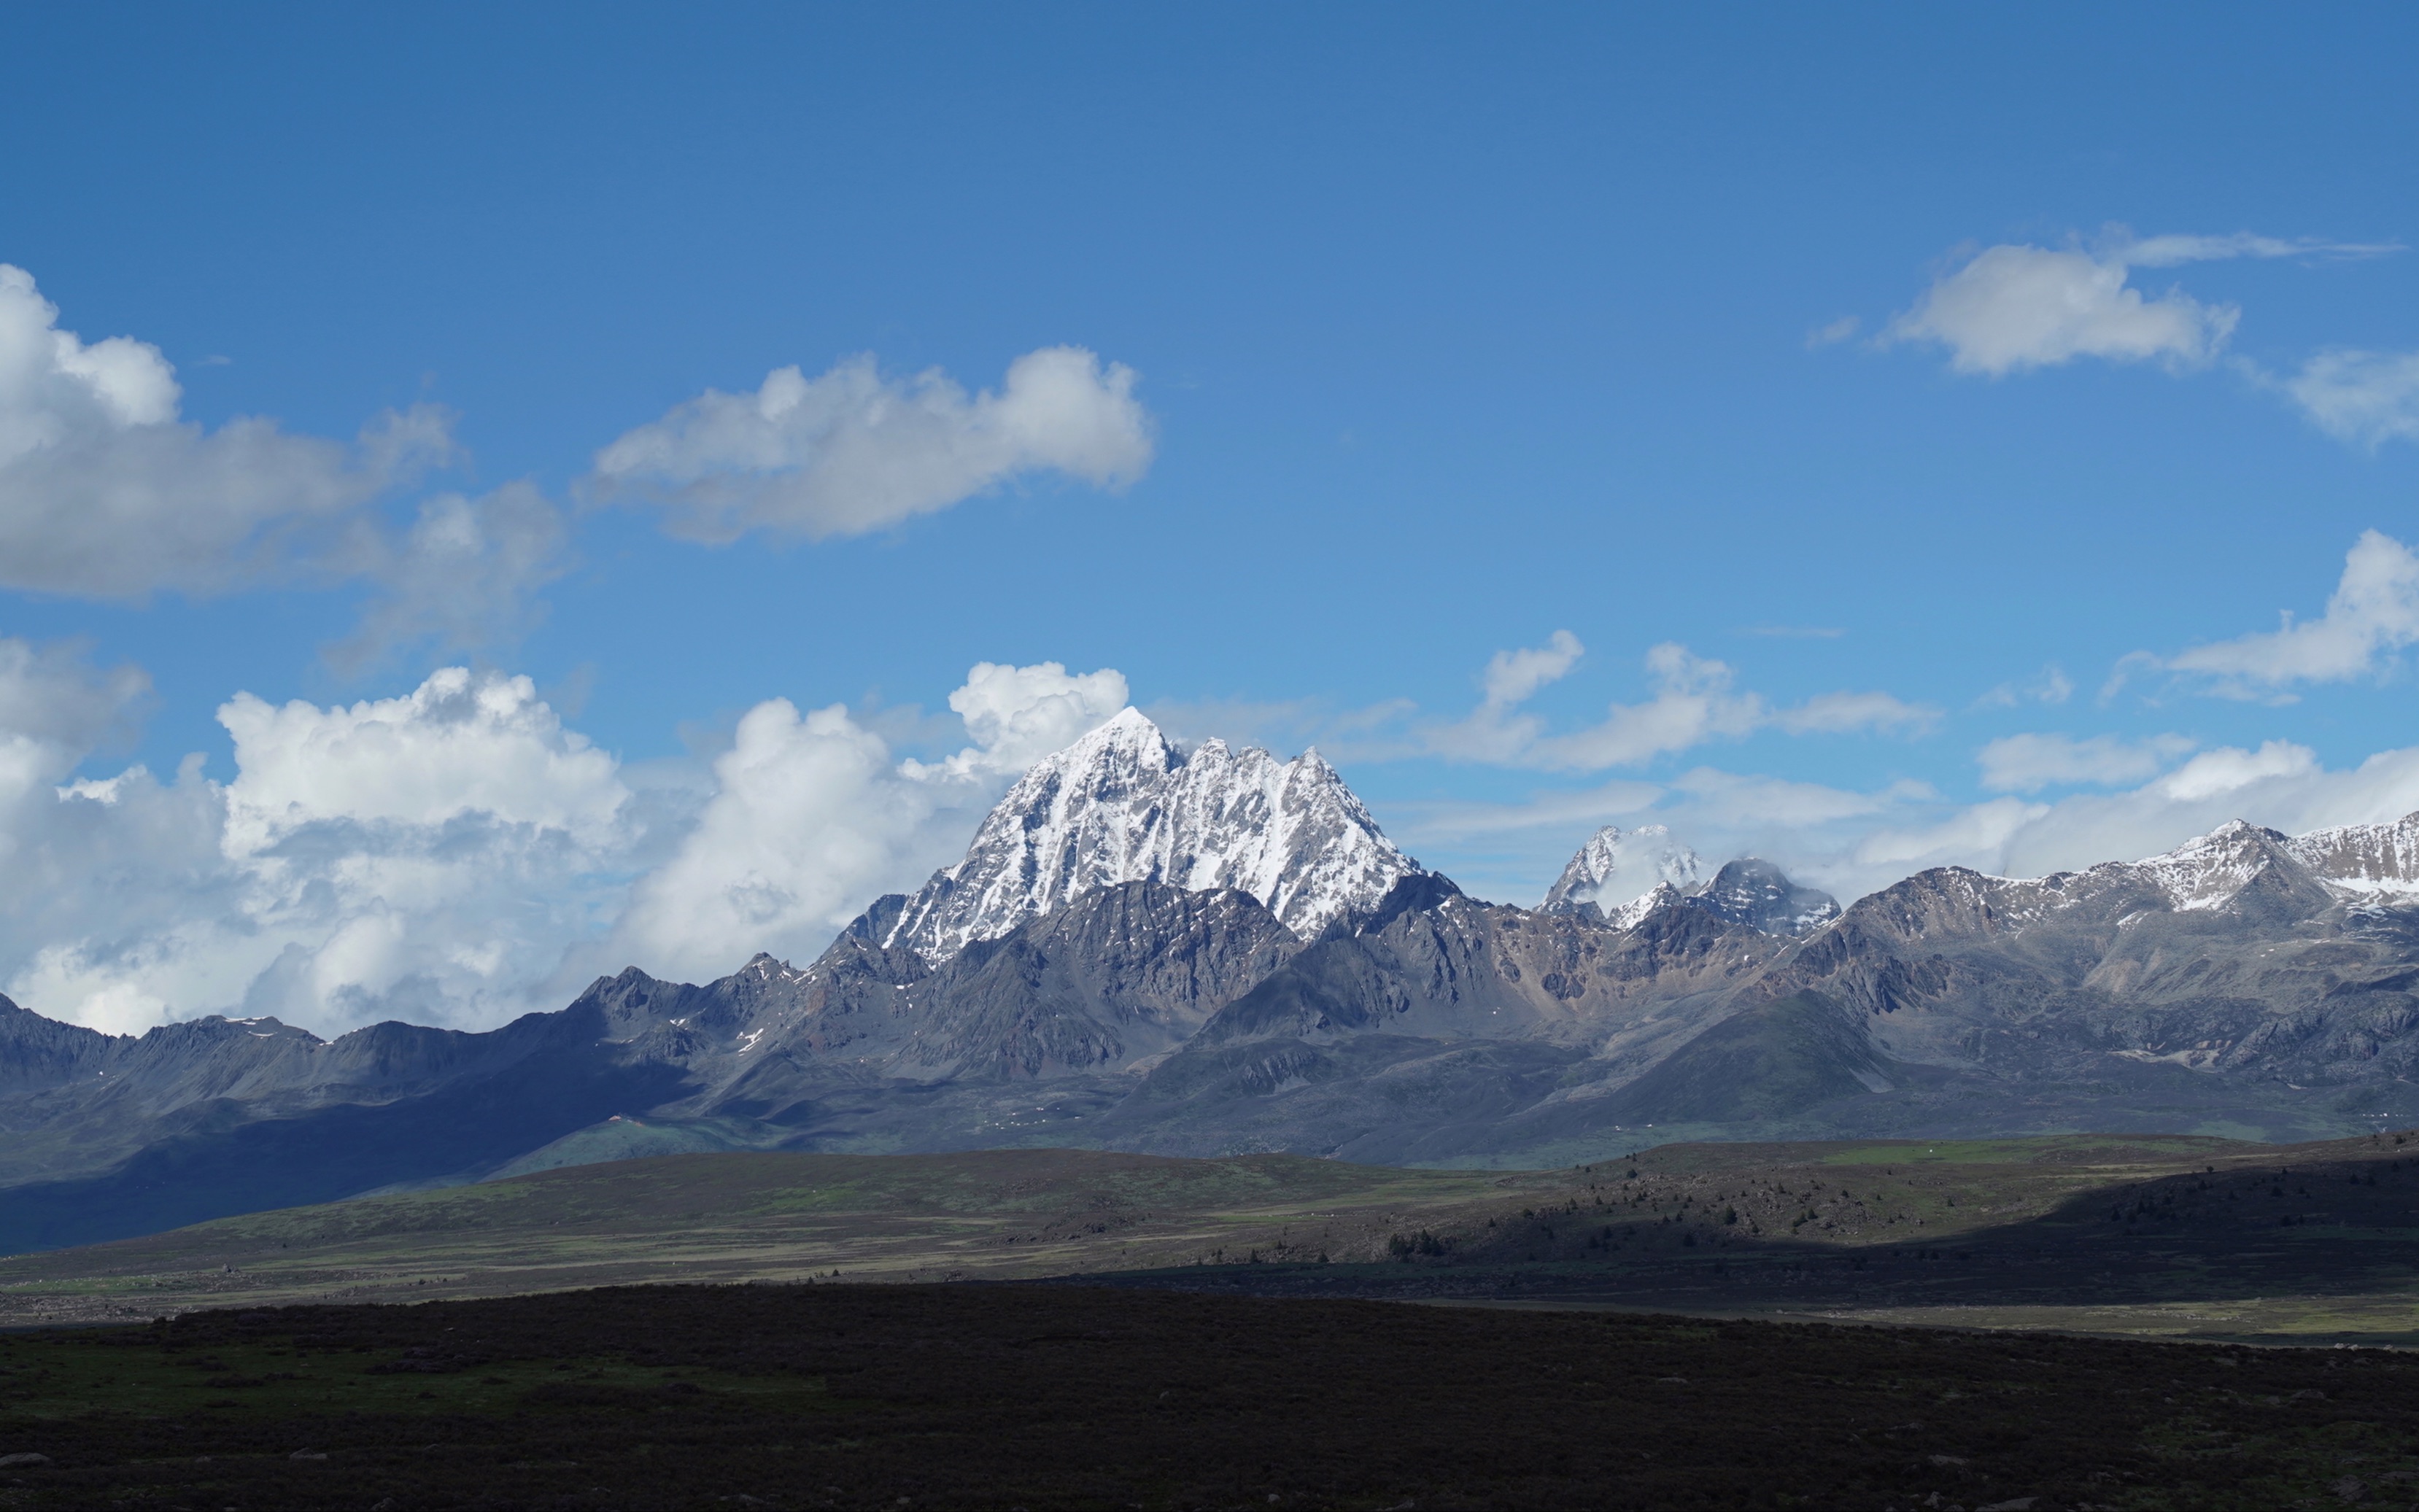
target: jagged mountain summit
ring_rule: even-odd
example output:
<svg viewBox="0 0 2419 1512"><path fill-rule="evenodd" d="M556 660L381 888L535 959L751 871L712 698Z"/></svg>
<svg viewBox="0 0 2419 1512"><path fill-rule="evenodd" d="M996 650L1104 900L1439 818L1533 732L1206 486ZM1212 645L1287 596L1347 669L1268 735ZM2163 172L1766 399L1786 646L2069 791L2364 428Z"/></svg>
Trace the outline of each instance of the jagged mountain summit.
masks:
<svg viewBox="0 0 2419 1512"><path fill-rule="evenodd" d="M2091 906L2112 897L2142 896L2175 913L2238 912L2264 899L2296 908L2316 908L2337 903L2354 910L2419 904L2419 813L2388 824L2338 826L2294 837L2237 819L2159 855L2030 878L1993 876L1952 866L1920 873L1909 883L1934 879L1970 894L2009 929L2020 930L2061 913Z"/></svg>
<svg viewBox="0 0 2419 1512"><path fill-rule="evenodd" d="M1840 905L1829 893L1795 884L1775 864L1751 856L1726 863L1711 880L1687 898L1687 902L1765 933L1799 936L1824 927L1841 915Z"/></svg>
<svg viewBox="0 0 2419 1512"><path fill-rule="evenodd" d="M1795 884L1770 862L1748 856L1725 864L1709 878L1697 853L1672 837L1665 825L1646 825L1628 832L1609 825L1595 832L1572 857L1540 906L1548 914L1590 912L1619 928L1630 928L1660 908L1685 903L1705 908L1729 920L1771 934L1800 936L1825 925L1841 915L1838 902L1826 892Z"/></svg>
<svg viewBox="0 0 2419 1512"><path fill-rule="evenodd" d="M1668 827L1656 825L1626 831L1616 825L1602 826L1575 854L1543 901L1542 910L1551 913L1575 911L1592 902L1610 914L1614 907L1658 886L1669 886L1683 896L1697 890L1703 884L1703 863L1694 851L1672 837Z"/></svg>
<svg viewBox="0 0 2419 1512"><path fill-rule="evenodd" d="M1284 764L1260 748L1236 749L1213 738L1189 753L1177 749L1147 717L1130 706L1065 749L1034 765L985 819L963 860L938 872L914 895L875 904L875 918L896 909L880 933L885 947L911 949L932 964L947 961L972 941L997 938L1094 890L1134 882L1158 883L1191 891L1228 888L1252 896L1302 939L1376 905L1399 880L1422 869L1386 839L1359 799L1315 749Z"/></svg>

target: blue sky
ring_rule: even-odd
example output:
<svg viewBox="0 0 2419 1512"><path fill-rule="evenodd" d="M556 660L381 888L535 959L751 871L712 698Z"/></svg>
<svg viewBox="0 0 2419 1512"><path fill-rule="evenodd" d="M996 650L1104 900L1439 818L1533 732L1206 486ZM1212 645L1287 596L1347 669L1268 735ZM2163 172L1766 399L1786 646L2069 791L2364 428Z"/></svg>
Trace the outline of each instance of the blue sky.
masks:
<svg viewBox="0 0 2419 1512"><path fill-rule="evenodd" d="M2419 638L2419 360L2411 17L2398 8L1785 8L422 7L63 8L13 17L0 81L0 261L19 270L17 377L0 382L0 730L22 752L0 838L25 864L0 906L0 989L35 1008L117 1026L240 1007L331 1027L375 1015L489 1022L596 969L729 970L743 941L809 954L846 912L946 857L1034 742L1095 718L1105 670L1174 733L1325 749L1408 848L1487 895L1530 903L1596 824L1664 823L1712 857L1753 848L1847 894L1932 863L2035 871L2161 849L2235 813L2294 829L2419 810L2404 646ZM990 740L950 710L977 663L1067 671L1022 681ZM673 904L674 884L752 903L703 921ZM765 421L767 374L794 366L802 407ZM900 766L959 755L947 795ZM921 431L866 420L924 406Z"/></svg>

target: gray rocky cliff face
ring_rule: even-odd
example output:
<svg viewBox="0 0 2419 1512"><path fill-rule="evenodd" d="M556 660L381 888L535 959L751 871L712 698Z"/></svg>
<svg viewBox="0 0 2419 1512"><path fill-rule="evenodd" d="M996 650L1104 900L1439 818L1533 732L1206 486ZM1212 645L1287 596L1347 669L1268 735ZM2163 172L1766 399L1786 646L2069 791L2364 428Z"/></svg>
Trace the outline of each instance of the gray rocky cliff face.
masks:
<svg viewBox="0 0 2419 1512"><path fill-rule="evenodd" d="M97 1072L118 1038L77 1026L58 1023L24 1010L5 996L0 996L0 1098L21 1096L73 1083Z"/></svg>
<svg viewBox="0 0 2419 1512"><path fill-rule="evenodd" d="M2341 840L2312 847L2238 823L2160 856L2035 879L1993 878L1958 868L1921 873L1857 903L1831 928L1794 951L1757 989L1764 996L1811 989L1872 1016L1874 1041L1907 1062L1979 1071L2022 1082L2089 1077L2119 1060L2301 1088L2377 1086L2382 1093L2419 1065L2419 999L2412 996L2419 917L2380 905L2374 887L2344 886L2310 863L2343 865Z"/></svg>
<svg viewBox="0 0 2419 1512"><path fill-rule="evenodd" d="M1652 1004L1729 990L1750 978L1780 943L1686 903L1666 907L1624 929L1583 915L1533 912L1471 901L1440 877L1402 883L1397 893L1418 888L1428 895L1356 935L1321 942L1212 1016L1199 1034L1203 1045L1283 1034L1317 1041L1375 1031L1433 1038L1548 1041L1586 1045L1617 1032Z"/></svg>
<svg viewBox="0 0 2419 1512"><path fill-rule="evenodd" d="M917 1022L889 1070L926 1080L956 1076L1038 1078L1067 1072L1120 1070L1184 1044L1217 1007L1250 989L1299 951L1301 941L1252 895L1230 889L1196 891L1152 883L1128 883L1091 893L998 939L972 944L908 993Z"/></svg>

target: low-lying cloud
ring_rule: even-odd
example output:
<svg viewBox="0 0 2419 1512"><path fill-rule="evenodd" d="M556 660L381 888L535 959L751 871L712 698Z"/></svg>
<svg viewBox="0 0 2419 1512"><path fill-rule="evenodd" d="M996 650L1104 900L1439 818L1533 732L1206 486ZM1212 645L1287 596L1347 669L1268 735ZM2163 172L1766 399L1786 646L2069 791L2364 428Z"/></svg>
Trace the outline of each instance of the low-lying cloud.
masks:
<svg viewBox="0 0 2419 1512"><path fill-rule="evenodd" d="M207 1011L274 1015L327 1033L388 1017L476 1028L562 1002L588 977L635 963L659 974L703 980L733 969L758 949L809 955L876 892L913 886L957 852L981 814L1031 757L1071 741L1124 703L1125 681L1117 672L979 664L953 700L971 744L934 763L901 759L880 733L840 705L801 713L785 700L767 700L741 717L732 748L690 782L647 780L568 728L526 678L448 667L400 697L331 706L235 696L218 713L233 745L236 777L214 782L195 756L164 782L140 765L101 779L72 780L71 773L148 692L139 671L94 669L69 652L0 640L0 983L35 1011L122 1032Z"/></svg>

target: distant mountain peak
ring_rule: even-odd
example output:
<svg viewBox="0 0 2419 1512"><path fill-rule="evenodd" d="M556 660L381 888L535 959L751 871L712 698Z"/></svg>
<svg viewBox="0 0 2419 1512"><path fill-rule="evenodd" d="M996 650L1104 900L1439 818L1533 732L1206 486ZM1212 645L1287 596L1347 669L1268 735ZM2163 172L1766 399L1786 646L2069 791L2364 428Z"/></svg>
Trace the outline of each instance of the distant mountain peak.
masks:
<svg viewBox="0 0 2419 1512"><path fill-rule="evenodd" d="M1686 901L1691 905L1704 908L1726 919L1772 934L1801 935L1825 926L1841 915L1841 906L1829 893L1795 884L1775 864L1753 856L1727 862L1708 884Z"/></svg>
<svg viewBox="0 0 2419 1512"><path fill-rule="evenodd" d="M1573 912L1593 902L1607 913L1664 884L1686 895L1699 887L1703 880L1703 863L1694 851L1673 838L1667 827L1656 824L1626 831L1616 825L1606 825L1594 833L1573 856L1541 904L1546 912Z"/></svg>
<svg viewBox="0 0 2419 1512"><path fill-rule="evenodd" d="M2222 906L2239 894L2258 874L2280 860L2291 860L2286 835L2236 818L2169 851L2134 863L2134 868L2159 886L2178 911L2194 911Z"/></svg>
<svg viewBox="0 0 2419 1512"><path fill-rule="evenodd" d="M1829 894L1795 885L1772 863L1751 857L1728 862L1708 879L1703 859L1662 825L1644 825L1629 831L1609 825L1596 831L1575 854L1541 906L1548 913L1581 912L1592 905L1616 929L1631 929L1660 908L1681 904L1702 907L1728 920L1768 933L1798 935L1823 926L1840 915L1840 905Z"/></svg>
<svg viewBox="0 0 2419 1512"><path fill-rule="evenodd" d="M1131 706L1026 772L982 823L963 860L940 872L899 907L880 943L911 948L932 963L946 961L971 941L997 937L1088 892L1131 882L1157 882L1193 891L1231 888L1253 896L1299 936L1310 937L1339 918L1375 907L1399 879L1422 870L1389 841L1332 765L1313 750L1282 764L1265 750L1209 739L1187 754L1174 746L1147 716Z"/></svg>

